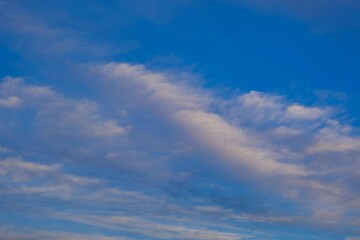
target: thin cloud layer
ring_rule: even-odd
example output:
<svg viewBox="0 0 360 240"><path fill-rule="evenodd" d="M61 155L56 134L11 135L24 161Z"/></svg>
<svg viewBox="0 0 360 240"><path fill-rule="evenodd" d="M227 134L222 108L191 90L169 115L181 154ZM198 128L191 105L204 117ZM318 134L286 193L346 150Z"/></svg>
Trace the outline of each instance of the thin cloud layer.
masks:
<svg viewBox="0 0 360 240"><path fill-rule="evenodd" d="M121 135L125 133L125 129L121 127L113 120L102 120L96 112L97 108L96 104L89 101L75 100L64 96L47 87L43 87L30 85L26 85L23 79L6 77L0 85L0 94L3 98L3 111L7 111L23 112L27 112L33 116L35 126L42 132L50 135L53 134L67 135L98 136L108 137ZM5 122L2 126L5 127ZM17 108L14 110L11 108Z"/></svg>
<svg viewBox="0 0 360 240"><path fill-rule="evenodd" d="M227 123L222 117L206 110L206 107L202 107L201 101L202 97L197 95L190 90L169 82L165 75L148 72L140 66L132 66L125 64L111 64L105 66L101 71L113 81L129 81L129 84L134 84L134 87L141 89L136 95L140 94L152 101L158 105L158 109L167 113L170 121L177 123L182 130L187 132L190 138L194 140L204 147L217 154L226 161L231 161L236 167L236 164L242 164L254 169L265 172L271 172L279 174L303 175L304 173L301 167L294 166L276 161L272 155L276 155L275 154L261 147L261 142L257 143L257 140L250 137L246 137L246 133L240 128L236 128Z"/></svg>
<svg viewBox="0 0 360 240"><path fill-rule="evenodd" d="M139 1L74 1L70 0L33 2L18 0L0 0L0 63L0 239L98 239L102 240L125 239L163 239L330 240L357 240L360 235L360 169L360 137L358 125L358 50L360 5L356 0L289 1L285 0L167 1L161 0Z"/></svg>
<svg viewBox="0 0 360 240"><path fill-rule="evenodd" d="M297 102L290 102L283 96L252 91L229 99L222 99L216 92L191 83L196 77L190 73L152 71L141 65L133 65L126 63L111 63L102 65L91 65L81 68L91 73L89 79L95 87L100 97L93 99L74 99L45 86L28 85L24 79L5 77L0 86L1 99L18 99L19 105L4 105L0 110L3 117L1 127L3 134L11 141L2 141L0 168L1 190L6 213L31 219L41 224L40 217L55 222L64 221L78 224L80 230L90 226L96 230L93 236L106 239L136 239L145 237L159 239L275 239L279 236L290 237L285 230L281 233L270 230L274 226L309 226L315 230L324 229L356 234L359 190L357 186L358 147L359 141L354 128L340 122L331 106L307 106ZM88 236L75 231L45 232L27 224L26 232L30 232L41 238L49 237L55 239L67 235L69 239ZM1 229L10 239L25 236L10 229ZM207 174L215 174L223 183L206 179ZM260 224L265 225L249 231L246 225ZM24 213L17 210L32 204L33 208ZM23 115L29 116L26 123L21 122ZM317 239L315 235L309 235L309 239ZM269 200L263 201L264 196L270 196ZM14 202L13 199L29 199ZM292 236L294 240L304 236ZM284 206L291 211L283 212ZM83 171L76 170L79 165ZM256 187L256 194L251 192ZM48 202L43 207L42 201Z"/></svg>
<svg viewBox="0 0 360 240"><path fill-rule="evenodd" d="M34 149L9 142L3 142L0 177L4 201L25 197L48 202L46 209L35 204L47 217L57 221L64 220L111 230L122 231L162 239L180 237L184 239L208 239L215 236L219 239L252 239L264 234L270 239L273 232L249 232L243 228L244 224L260 223L274 225L306 225L321 229L336 226L340 230L355 234L358 223L356 219L359 194L356 181L358 172L354 166L359 166L358 147L359 140L352 128L340 123L331 107L309 106L287 101L284 97L252 91L230 99L222 99L214 92L191 84L192 74L156 72L147 69L143 66L123 63L112 63L104 65L92 66L87 70L93 74L92 81L103 97L99 102L72 99L47 87L26 84L23 79L5 78L1 84L1 96L6 99L15 97L21 101L21 106L1 108L1 115L9 114L2 123L1 133L10 136L22 136L24 144L36 138ZM268 188L276 202L269 201L267 206L259 205L260 211L250 205L241 207L236 204L236 199L249 197L236 190L232 184L256 190L258 196L270 194ZM215 185L214 191L211 183L201 177L215 171L221 172L218 176L231 185ZM85 175L63 173L63 166L73 166L86 164ZM180 170L176 167L184 157L196 159L199 170L194 172L191 165ZM82 141L72 142L72 152L61 152L62 141L74 138ZM225 215L221 222L222 230L214 231L212 222L204 219L216 217ZM21 132L17 123L25 113L31 120L26 125L26 134ZM64 206L81 206L78 213L67 207L60 214L56 208L56 201L61 201ZM276 201L281 201L293 210L285 215L278 208ZM95 203L101 203L102 207L95 207L100 211L107 211L106 215L91 213ZM92 169L98 169L101 177L87 177ZM8 202L7 209L13 210L22 205L21 201L16 204ZM129 183L126 190L119 188L120 179ZM131 131L119 126L118 121L131 126ZM168 157L157 159L156 149L161 149L162 155ZM169 209L169 213L157 214L161 207ZM197 192L206 185L209 193ZM112 171L126 174L119 179ZM149 177L160 169L162 173L155 177ZM147 139L143 137L146 132L154 137ZM36 162L26 161L27 157L35 158ZM118 111L107 118L108 112ZM192 213L196 212L198 217L194 218ZM341 155L330 156L334 152Z"/></svg>
<svg viewBox="0 0 360 240"><path fill-rule="evenodd" d="M356 179L357 172L353 167L358 165L359 159L353 149L358 140L350 134L351 130L337 121L330 107L305 106L298 103L290 103L280 96L273 96L255 92L243 95L233 100L227 102L228 106L222 110L223 116L216 114L216 108L211 111L211 105L218 103L224 107L224 101L205 93L208 104L199 104L193 100L204 98L198 92L172 82L170 77L165 74L149 72L141 66L133 66L126 64L110 64L100 67L100 72L108 78L111 86L120 92L125 85L134 91L130 95L136 95L156 106L153 110L154 114L159 116L169 122L183 134L192 144L196 144L196 149L206 155L210 152L212 156L208 156L208 164L232 168L232 175L246 175L251 170L259 179L267 174L279 176L284 175L289 177L283 177L284 183L278 193L286 198L298 201L299 207L311 215L314 222L324 216L328 216L326 223L331 225L340 220L350 223L352 220L345 218L350 217L353 206L356 206L357 190L352 179ZM322 133L327 131L338 133L333 136L334 141L339 141L343 138L349 140L343 143L349 148L339 146L340 149L344 149L342 158L348 158L347 163L339 162L338 157L331 157L326 160L322 160L323 156L337 150L319 147L326 138ZM343 175L344 171L352 177L334 183L329 176ZM322 203L334 206L334 210L324 209L319 209ZM312 199L313 204L305 206L306 199ZM314 155L316 148L321 155ZM274 185L279 184L276 179L272 181ZM170 88L172 94L166 94Z"/></svg>

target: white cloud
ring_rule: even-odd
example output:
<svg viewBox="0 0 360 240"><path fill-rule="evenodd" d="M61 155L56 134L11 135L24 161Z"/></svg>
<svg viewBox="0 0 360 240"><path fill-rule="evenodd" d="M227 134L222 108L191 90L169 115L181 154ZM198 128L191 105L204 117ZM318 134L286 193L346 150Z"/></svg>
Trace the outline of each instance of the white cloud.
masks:
<svg viewBox="0 0 360 240"><path fill-rule="evenodd" d="M249 121L268 125L271 124L299 124L303 123L308 124L305 120L312 121L319 120L331 115L328 109L316 107L309 107L296 103L290 103L285 100L283 96L272 95L254 91L240 95L240 96L230 102L230 117L244 121Z"/></svg>
<svg viewBox="0 0 360 240"><path fill-rule="evenodd" d="M125 131L125 129L121 127L119 127L116 121L112 120L108 120L99 125L94 126L92 131L95 135L102 136L109 136L120 135L124 133Z"/></svg>
<svg viewBox="0 0 360 240"><path fill-rule="evenodd" d="M254 170L261 172L283 175L306 175L305 170L300 166L290 164L282 163L276 160L277 155L269 149L261 148L261 142L255 137L249 135L241 129L230 125L223 119L219 115L208 113L201 111L179 111L176 115L176 117L187 130L191 136L197 140L202 145L206 148L210 148L216 154L221 158L225 158L233 167L237 167L239 165L244 165L249 167Z"/></svg>
<svg viewBox="0 0 360 240"><path fill-rule="evenodd" d="M263 187L274 189L273 194L278 194L288 199L296 199L298 207L312 212L308 220L302 219L302 221L315 223L319 216L326 214L332 215L334 219L342 219L350 212L351 204L345 196L354 194L352 187L354 183L351 178L336 182L327 177L331 174L340 175L346 170L351 177L354 173L353 165L357 158L352 152L358 147L356 139L350 136L352 131L337 120L331 107L308 106L287 101L283 96L267 94L253 91L229 100L218 99L205 90L193 89L190 84L185 84L169 74L149 71L140 65L118 64L113 63L97 67L100 72L101 85L109 92L115 89L119 92L131 89L126 93L136 96L142 100L139 104L146 103L149 111L180 133L196 151L206 154L207 164L214 164L225 169L231 169L232 176L241 175L254 175L258 179L264 178L269 180L258 184ZM340 153L349 160L345 163L334 156L324 160L319 156L314 156L315 152L331 153L335 151ZM318 211L316 216L315 211L322 203L335 206L343 203L343 208L334 212ZM337 136L329 138L322 135L326 132L336 132ZM323 224L335 224L330 219ZM117 98L113 94L110 98ZM338 139L329 141L324 139ZM106 76L106 81L102 76Z"/></svg>
<svg viewBox="0 0 360 240"><path fill-rule="evenodd" d="M60 198L70 196L69 194L75 193L79 187L86 187L98 185L102 183L100 179L95 179L63 173L62 173L60 164L47 165L33 162L25 161L21 158L6 158L0 162L0 184L7 185L7 190L3 190L3 193L12 194L42 194L50 196L56 196Z"/></svg>
<svg viewBox="0 0 360 240"><path fill-rule="evenodd" d="M303 132L301 129L296 129L289 127L283 126L279 126L281 127L277 127L272 130L273 135L281 137L295 137L300 135L304 133Z"/></svg>
<svg viewBox="0 0 360 240"><path fill-rule="evenodd" d="M171 82L169 76L159 73L153 73L146 70L140 65L134 66L126 64L117 64L113 63L100 67L100 71L111 80L109 85L117 86L121 92L121 87L124 81L128 84L132 84L137 91L135 94L146 101L151 101L158 106L159 110L168 113L168 120L176 124L186 132L189 137L203 147L207 148L228 164L238 167L245 166L257 171L271 174L300 175L306 174L303 168L294 164L282 163L276 159L277 154L266 148L260 140L253 137L248 136L241 128L233 126L220 116L207 110L207 103L211 101L206 93L205 98L195 91L185 86ZM260 105L262 102L250 100L245 103Z"/></svg>
<svg viewBox="0 0 360 240"><path fill-rule="evenodd" d="M242 95L235 99L234 104L236 105L230 110L233 117L238 118L238 115L244 115L244 117L251 118L252 121L260 122L264 121L268 122L269 121L273 121L281 117L282 109L281 102L282 98L278 96L274 96L254 91L250 92ZM240 107L241 109L236 108L236 106Z"/></svg>
<svg viewBox="0 0 360 240"><path fill-rule="evenodd" d="M27 85L23 79L19 78L12 78L8 77L3 79L2 83L0 85L0 95L14 99L23 99L23 108L18 111L35 110L35 125L41 129L47 134L58 135L76 135L102 137L109 137L123 135L125 132L125 128L119 126L117 122L113 119L107 120L102 119L99 114L97 105L92 102L84 100L76 100L65 96L52 90L51 88L31 85Z"/></svg>
<svg viewBox="0 0 360 240"><path fill-rule="evenodd" d="M0 107L15 108L21 106L21 99L19 97L15 96L10 96L4 99L0 99Z"/></svg>
<svg viewBox="0 0 360 240"><path fill-rule="evenodd" d="M360 139L356 137L352 137L340 132L336 131L336 129L328 128L323 128L315 137L315 141L313 145L308 147L307 151L311 154L318 153L329 153L336 152L343 153L360 152Z"/></svg>
<svg viewBox="0 0 360 240"><path fill-rule="evenodd" d="M173 170L178 168L177 164L185 159L194 159L207 167L227 173L228 177L245 185L249 184L260 192L265 192L273 197L292 202L297 210L303 212L299 216L278 214L254 214L245 210L240 213L230 207L221 212L227 216L221 220L228 231L236 227L230 222L242 221L280 224L314 224L323 218L322 225L348 224L353 218L349 213L353 208L357 191L354 186L354 162L357 158L358 139L352 128L341 124L336 118L329 107L309 106L287 101L285 97L253 91L228 100L220 99L205 89L191 86L191 74L178 75L147 70L144 66L113 63L96 67L98 81L96 87L103 98L96 102L73 99L46 87L29 85L20 79L7 78L0 85L0 92L5 99L10 96L16 96L22 99L21 109L1 109L5 117L13 117L13 124L21 120L22 113L28 114L27 131L23 133L2 119L2 126L5 133L16 140L23 139L30 146L25 152L17 151L14 144L5 144L12 149L2 155L30 155L39 157L38 162L27 162L21 158L9 157L0 163L0 184L9 186L0 193L6 196L30 196L34 199L47 199L80 204L85 209L80 215L87 217L101 217L91 224L105 224L109 227L124 229L133 227L132 232L142 231L147 236L154 229L162 231L159 236L175 236L182 221L190 224L183 229L188 234L183 238L208 237L213 226L206 218L212 212L193 208L196 204L183 208L170 197L146 195L144 190L123 190L98 179L65 173L58 164L45 164L41 161L59 162L67 166L75 163L90 169L96 168L96 174L116 170L119 176L126 174L135 182L147 182L140 187L155 186L176 181L191 181L191 173L199 170L189 162L184 171ZM102 203L98 208L105 211L110 205L112 213L108 216L91 215L95 203ZM118 125L119 120L134 127L125 138L112 138L125 135L126 128ZM193 228L196 223L205 235L194 235ZM117 220L142 215L140 219L130 218L132 225ZM161 212L163 208L170 208L169 213L161 216L154 213ZM145 230L134 226L136 221L149 227ZM226 203L215 203L210 207L222 209ZM102 116L102 109L111 114L111 119ZM62 152L74 147L75 151L68 155ZM210 199L195 199L198 205ZM218 237L225 239L233 236L224 234ZM134 167L141 169L141 173L133 172ZM119 184L117 177L107 176ZM324 158L320 153L335 153L340 155L327 154ZM64 139L72 141L64 147ZM7 110L16 113L7 116ZM54 147L47 149L49 141ZM193 212L200 214L194 219ZM179 78L188 78L186 83ZM174 151L177 147L183 151Z"/></svg>
<svg viewBox="0 0 360 240"><path fill-rule="evenodd" d="M19 158L8 158L0 162L2 169L6 169L11 170L18 169L27 171L38 172L38 173L43 172L50 172L54 171L59 167L58 165L50 166L29 162L25 162L23 161Z"/></svg>
<svg viewBox="0 0 360 240"><path fill-rule="evenodd" d="M292 105L287 108L286 115L290 118L300 119L307 120L311 120L320 118L324 116L325 115L325 111L319 108L311 107L306 107L299 105Z"/></svg>
<svg viewBox="0 0 360 240"><path fill-rule="evenodd" d="M42 175L56 172L57 170L60 166L58 165L46 166L48 165L38 164L36 163L23 161L21 158L7 158L2 161L0 161L0 176L4 177L5 176L9 177L15 181L25 181L35 176L42 176Z"/></svg>

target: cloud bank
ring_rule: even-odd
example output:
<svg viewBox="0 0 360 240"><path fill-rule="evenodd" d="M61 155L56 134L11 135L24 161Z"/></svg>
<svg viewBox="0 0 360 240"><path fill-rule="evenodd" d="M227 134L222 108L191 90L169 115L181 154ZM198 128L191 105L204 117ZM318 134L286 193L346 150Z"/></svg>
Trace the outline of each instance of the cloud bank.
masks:
<svg viewBox="0 0 360 240"><path fill-rule="evenodd" d="M77 99L63 94L49 87L28 84L24 79L5 77L0 85L1 113L2 148L0 165L1 191L6 212L42 222L41 217L53 222L64 221L77 223L81 229L91 225L99 239L134 239L147 237L161 239L276 239L280 234L289 237L286 232L274 232L271 226L304 226L331 231L347 232L350 236L357 234L358 220L359 190L357 186L360 142L356 129L339 121L335 109L330 106L310 106L287 100L284 96L253 91L225 99L213 91L192 83L197 77L190 73L152 71L144 66L125 63L107 63L82 67L100 97L96 99ZM87 237L73 231L44 232L27 223L22 230L43 238L48 236L54 239L67 235L69 239ZM21 238L22 233L16 233L16 223L2 229L9 239ZM265 226L249 230L246 225L261 224ZM34 204L26 213L16 210ZM13 203L12 199L28 199ZM205 177L213 173L215 179ZM315 235L309 235L309 239L317 239ZM294 240L304 236L292 236ZM291 209L284 213L283 208ZM256 187L256 194L251 192Z"/></svg>

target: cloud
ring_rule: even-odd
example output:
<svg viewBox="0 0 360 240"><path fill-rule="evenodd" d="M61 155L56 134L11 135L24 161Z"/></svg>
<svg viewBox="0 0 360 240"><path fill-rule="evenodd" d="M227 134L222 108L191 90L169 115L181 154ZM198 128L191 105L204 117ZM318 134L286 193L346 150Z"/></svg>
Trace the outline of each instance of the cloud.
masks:
<svg viewBox="0 0 360 240"><path fill-rule="evenodd" d="M136 238L193 239L304 239L304 235L298 236L288 233L299 226L336 235L340 232L354 240L359 226L359 190L358 186L359 142L358 130L341 122L329 106L309 105L287 100L286 96L253 91L228 99L218 96L216 89L209 89L193 84L197 80L193 73L154 71L144 66L124 63L79 66L86 81L77 84L87 85L88 99L74 97L75 92L63 93L48 86L31 84L20 78L5 77L0 84L0 205L3 216L0 221L17 225L12 228L0 228L1 235L9 239L128 239L122 236L129 235ZM70 1L56 8L60 15L44 11L40 14L29 4L0 3L3 14L0 18L1 32L13 36L8 39L12 47L16 48L38 65L47 66L33 60L41 56L48 60L68 63L68 58L88 59L110 56L136 48L138 43L118 44L119 40L107 26L113 27L124 21L135 22L139 19L161 24L183 3L165 4L161 1L153 1L138 9L139 1L128 3L121 1L110 6L88 3L94 10L89 16L97 20L90 25L77 12L64 16L63 9ZM256 1L236 1L258 10L286 15L309 23L316 28L327 28L332 17L356 28L358 4L353 1L328 0L326 4L313 1ZM111 35L120 49L99 42L84 40L84 36L96 32L101 39ZM70 29L55 24L60 18L66 26L68 20L77 26ZM65 82L66 76L57 69L50 73ZM108 16L102 18L97 13L113 8ZM46 226L54 231L37 230L36 226ZM318 239L312 232L306 239ZM95 88L88 87L90 78ZM75 228L81 233L70 232ZM93 93L97 99L90 99Z"/></svg>
<svg viewBox="0 0 360 240"><path fill-rule="evenodd" d="M313 107L306 107L299 105L292 105L287 108L287 115L291 118L298 118L306 120L308 119L309 120L320 118L325 114L325 111L321 109Z"/></svg>
<svg viewBox="0 0 360 240"><path fill-rule="evenodd" d="M241 119L249 118L249 121L254 121L259 124L264 123L272 124L275 123L281 123L283 126L287 123L293 124L300 123L309 123L308 121L316 120L320 121L327 117L331 117L331 113L330 109L302 105L297 103L290 103L286 101L283 96L272 95L254 91L239 96L233 100L232 105L230 110L233 115L232 118L243 118ZM236 105L246 111L246 116L242 117L239 116L240 112L235 110Z"/></svg>
<svg viewBox="0 0 360 240"><path fill-rule="evenodd" d="M0 99L0 105L1 107L14 108L19 107L21 105L21 101L18 97L14 96L9 96L9 97L4 99Z"/></svg>
<svg viewBox="0 0 360 240"><path fill-rule="evenodd" d="M135 0L130 2L121 0L107 4L100 2L93 1L85 5L81 2L75 3L71 1L64 1L55 3L31 4L19 1L3 1L0 5L0 9L3 13L0 17L0 32L7 34L10 38L1 39L11 48L19 50L24 57L31 59L36 56L38 60L42 59L44 64L55 63L58 65L62 65L64 69L69 66L63 62L83 60L87 61L91 60L96 61L130 52L138 48L141 44L138 40L131 37L126 37L129 27L133 27L137 21L145 21L155 25L167 23L176 14L178 10L190 5L191 1L185 0L180 1L178 0L169 3L162 0L152 0L145 3L141 1ZM89 40L90 35L102 36L102 37ZM86 15L79 14L77 10L82 8ZM113 42L109 41L109 38L117 39ZM116 34L112 29L117 28ZM141 8L137 7L141 4ZM31 60L27 63L31 64Z"/></svg>
<svg viewBox="0 0 360 240"><path fill-rule="evenodd" d="M357 137L348 136L348 135L341 132L336 131L336 129L323 129L317 134L315 138L316 140L314 145L308 147L307 151L312 154L317 153L330 153L335 152L346 153L353 152L355 153L360 151L360 139Z"/></svg>
<svg viewBox="0 0 360 240"><path fill-rule="evenodd" d="M194 213L183 206L177 204L175 199L166 197L162 195L148 195L135 191L127 191L117 188L109 187L107 182L96 179L66 173L64 169L57 165L48 165L31 162L18 158L10 158L0 161L0 167L5 171L0 174L0 186L6 186L0 193L5 200L16 196L22 200L7 204L5 211L14 214L25 205L32 204L32 206L26 213L53 221L66 221L84 224L91 225L115 231L121 235L130 232L138 235L166 239L237 239L251 235L239 233L240 228L235 230L227 227L221 230L210 230L211 222L188 218ZM41 239L46 236L52 239L57 239L62 236L71 239L77 237L89 237L96 236L106 238L95 233L91 235L80 235L68 232L52 231L40 231L35 228L25 225L21 228L15 227L16 231L9 229L0 229L11 239L24 236L29 232ZM66 207L62 211L58 211L55 206L50 204L55 201ZM81 204L74 213L69 203L73 205ZM50 203L46 207L40 203L44 201ZM163 209L168 209L169 213L162 213ZM92 211L94 207L98 209L98 213Z"/></svg>
<svg viewBox="0 0 360 240"><path fill-rule="evenodd" d="M170 122L175 123L187 133L190 139L194 141L201 146L209 149L225 161L235 167L241 165L246 166L261 172L275 174L304 175L305 173L301 166L279 162L276 158L276 154L265 148L260 140L246 136L246 134L241 128L237 128L233 126L220 116L207 110L210 100L209 98L205 98L188 88L170 82L168 76L161 74L147 71L141 66L133 66L126 64L117 64L113 63L100 67L99 71L111 81L110 84L121 87L122 82L127 81L126 84L132 84L137 89L141 89L134 95L140 95L158 105L158 109L167 113Z"/></svg>
<svg viewBox="0 0 360 240"><path fill-rule="evenodd" d="M242 164L251 168L259 172L283 175L306 175L305 170L300 166L290 164L282 163L276 160L276 154L269 149L261 148L261 141L257 142L257 139L253 139L240 129L230 125L223 119L217 115L203 112L198 112L180 111L176 116L186 128L193 138L199 141L199 144L204 146L204 148L210 147L220 158L227 159L232 166L235 167Z"/></svg>
<svg viewBox="0 0 360 240"><path fill-rule="evenodd" d="M104 120L99 116L97 106L95 103L85 100L78 100L72 99L54 91L51 88L31 85L27 85L23 79L6 77L0 84L0 95L17 100L17 102L23 102L21 111L34 111L33 117L35 126L45 133L52 135L80 135L89 137L94 136L109 137L121 135L125 133L125 128L120 127L114 119ZM7 124L3 123L3 127Z"/></svg>
<svg viewBox="0 0 360 240"><path fill-rule="evenodd" d="M20 158L6 158L0 162L0 178L1 176L0 183L8 190L3 190L1 194L44 194L44 196L55 196L60 198L69 196L69 194L75 193L78 188L101 184L101 181L97 179L93 179L85 177L61 173L61 167L59 164L53 165L48 165L25 161Z"/></svg>
<svg viewBox="0 0 360 240"><path fill-rule="evenodd" d="M98 99L77 99L61 93L47 86L39 86L26 83L24 79L6 78L0 85L0 93L5 99L13 95L21 99L21 108L0 108L2 137L1 144L7 150L1 152L0 171L1 196L6 211L32 218L42 217L46 220L75 222L83 227L91 225L104 231L114 231L120 236L126 233L159 238L208 239L210 235L223 239L257 236L264 239L277 239L278 233L267 231L261 232L246 230L247 224L261 223L267 226L273 225L308 226L321 229L352 229L359 212L354 209L359 192L357 186L357 137L355 129L340 122L331 106L309 105L287 100L285 96L253 91L227 99L217 96L216 92L192 83L197 80L193 74L150 70L144 66L124 63L111 63L102 65L88 65L82 68L92 76L87 76L96 89ZM24 214L20 211L25 206L27 210ZM59 211L58 204L64 207ZM348 235L355 235L351 230Z"/></svg>
<svg viewBox="0 0 360 240"><path fill-rule="evenodd" d="M110 55L116 48L111 48L106 44L97 44L91 41L85 40L81 35L80 31L77 31L73 28L59 27L58 23L52 21L56 14L49 16L49 11L43 11L41 14L31 7L36 5L26 6L26 3L21 3L18 1L7 1L1 3L0 8L3 13L1 17L0 32L7 34L11 38L3 40L12 48L21 49L21 53L26 57L32 58L34 56L46 57L46 61L51 62L61 59L68 59L81 58L84 54L88 57L102 57ZM133 46L129 46L130 50Z"/></svg>
<svg viewBox="0 0 360 240"><path fill-rule="evenodd" d="M259 179L270 179L260 184L269 188L277 187L277 193L288 199L297 199L297 207L306 209L312 217L307 220L300 220L314 222L326 213L333 216L337 215L336 221L324 221L323 224L334 224L348 215L353 201L345 199L347 194L354 196L354 181L349 179L334 183L328 176L341 174L344 169L353 177L356 172L353 167L357 159L352 149L357 146L349 143L351 147L338 144L338 150L322 147L322 141L327 137L318 137L327 131L337 131L339 135L335 139L353 139L350 135L351 130L339 132L338 129L348 129L339 122L330 106L308 106L287 101L283 96L272 95L253 91L229 100L219 99L210 93L187 85L180 81L174 81L174 77L169 74L149 71L140 65L119 64L111 63L97 68L101 76L106 76L106 85L102 77L103 88L109 87L116 92L122 92L126 89L131 89L129 94L138 96L147 103L148 110L171 127L177 129L193 146L195 151L202 152L206 157L206 164L215 165L228 170L234 177L238 174L245 175L247 179L251 178L249 173L253 174ZM334 156L329 158L325 161L314 154L317 148L324 153L341 152L343 158L349 158L348 163L339 162L339 158ZM334 212L325 210L314 211L325 202L331 205L343 204L343 208ZM311 201L312 205L305 203Z"/></svg>
<svg viewBox="0 0 360 240"><path fill-rule="evenodd" d="M54 172L58 167L57 165L52 166L48 166L40 164L22 161L20 158L9 158L0 162L1 170L1 174L4 175L8 175L9 172L13 173L16 172L23 173L27 172L35 174L48 173ZM16 178L21 179L24 177L17 177Z"/></svg>

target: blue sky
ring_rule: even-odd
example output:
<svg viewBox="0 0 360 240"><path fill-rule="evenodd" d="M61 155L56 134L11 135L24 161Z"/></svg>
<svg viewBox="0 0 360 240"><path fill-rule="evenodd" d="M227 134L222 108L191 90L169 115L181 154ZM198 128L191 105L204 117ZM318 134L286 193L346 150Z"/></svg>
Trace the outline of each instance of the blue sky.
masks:
<svg viewBox="0 0 360 240"><path fill-rule="evenodd" d="M225 0L73 1L34 1L0 0L0 196L0 233L3 239L104 239L233 239L280 240L284 239L335 240L358 240L360 224L360 110L360 2L353 0L292 1L288 0Z"/></svg>

